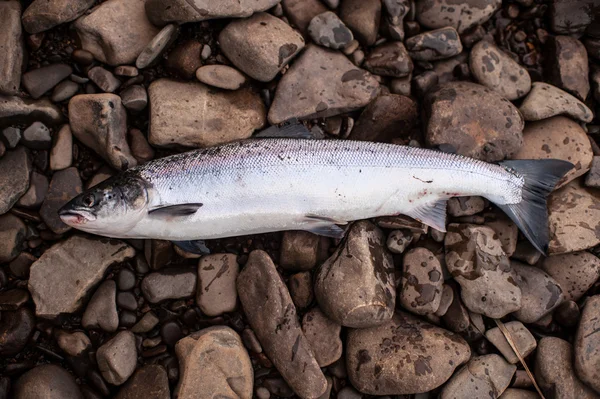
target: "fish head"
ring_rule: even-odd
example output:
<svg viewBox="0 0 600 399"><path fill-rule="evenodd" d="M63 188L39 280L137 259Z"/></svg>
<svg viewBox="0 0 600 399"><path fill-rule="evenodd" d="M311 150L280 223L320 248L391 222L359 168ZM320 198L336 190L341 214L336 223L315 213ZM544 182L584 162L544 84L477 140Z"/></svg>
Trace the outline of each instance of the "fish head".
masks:
<svg viewBox="0 0 600 399"><path fill-rule="evenodd" d="M126 233L132 229L148 212L148 187L144 180L134 175L125 173L125 174L111 178L91 188L74 198L59 210L59 216L65 224L83 231L109 237L126 237Z"/></svg>

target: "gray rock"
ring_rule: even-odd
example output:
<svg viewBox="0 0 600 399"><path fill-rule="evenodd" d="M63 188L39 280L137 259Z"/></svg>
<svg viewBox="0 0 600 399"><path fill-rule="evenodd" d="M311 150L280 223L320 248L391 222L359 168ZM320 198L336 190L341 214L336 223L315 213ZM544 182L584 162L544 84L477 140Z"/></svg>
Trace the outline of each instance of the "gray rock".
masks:
<svg viewBox="0 0 600 399"><path fill-rule="evenodd" d="M594 156L589 172L586 176L585 181L585 187L600 188L600 156Z"/></svg>
<svg viewBox="0 0 600 399"><path fill-rule="evenodd" d="M96 353L96 358L98 366L103 378L109 383L113 385L121 385L132 375L136 368L137 364L137 357L136 340L134 334L129 331L121 331L111 339L100 346Z"/></svg>
<svg viewBox="0 0 600 399"><path fill-rule="evenodd" d="M406 309L414 313L424 315L436 312L440 304L442 293L442 286L444 281L442 272L442 268L439 261L431 251L425 248L420 247L412 249L405 254L403 258L403 266L402 279L399 296L401 305Z"/></svg>
<svg viewBox="0 0 600 399"><path fill-rule="evenodd" d="M56 333L56 340L58 345L64 352L70 356L74 357L78 357L88 350L92 348L92 344L90 339L85 333L78 331L70 333L59 329Z"/></svg>
<svg viewBox="0 0 600 399"><path fill-rule="evenodd" d="M599 397L592 389L584 384L577 376L573 368L573 351L570 343L559 338L553 337L544 337L539 341L536 353L535 370L535 377L543 392L550 397L563 398L596 399Z"/></svg>
<svg viewBox="0 0 600 399"><path fill-rule="evenodd" d="M0 159L0 214L7 213L19 199L28 190L30 183L30 174L32 166L28 151L23 147L19 147L12 151L7 151L4 156Z"/></svg>
<svg viewBox="0 0 600 399"><path fill-rule="evenodd" d="M346 240L340 245L335 253L320 267L315 278L315 295L321 309L329 318L344 326L358 328L369 327L385 323L393 316L396 297L393 262L390 254L385 246L385 237L382 231L369 221L362 221L352 224L346 236Z"/></svg>
<svg viewBox="0 0 600 399"><path fill-rule="evenodd" d="M47 150L51 148L51 144L52 140L49 129L41 122L35 122L25 129L22 136L21 141L22 144L31 149L38 150Z"/></svg>
<svg viewBox="0 0 600 399"><path fill-rule="evenodd" d="M446 27L426 32L413 36L406 40L406 47L412 59L419 61L434 61L452 57L462 52L463 48L457 30L451 27Z"/></svg>
<svg viewBox="0 0 600 399"><path fill-rule="evenodd" d="M246 399L252 399L254 377L252 364L240 337L234 330L225 326L215 326L198 331L178 341L175 348L180 367L180 377L177 389L179 399L223 397Z"/></svg>
<svg viewBox="0 0 600 399"><path fill-rule="evenodd" d="M300 271L309 270L315 267L319 261L325 259L320 259L320 254L327 251L327 247L323 238L309 232L301 231L285 231L283 235L281 243L280 253L279 266L288 271Z"/></svg>
<svg viewBox="0 0 600 399"><path fill-rule="evenodd" d="M196 76L199 81L208 85L219 88L229 90L237 90L246 83L246 77L240 72L234 68L224 65L206 65L197 69Z"/></svg>
<svg viewBox="0 0 600 399"><path fill-rule="evenodd" d="M24 223L15 215L8 213L0 216L0 263L6 263L11 261L17 257L21 253L22 247L26 237L27 229Z"/></svg>
<svg viewBox="0 0 600 399"><path fill-rule="evenodd" d="M50 169L54 171L66 169L71 166L73 157L73 141L70 126L67 124L60 128L60 129L54 136L54 142L50 154Z"/></svg>
<svg viewBox="0 0 600 399"><path fill-rule="evenodd" d="M116 91L121 85L121 81L111 72L99 66L91 68L88 72L88 76L92 82L94 82L103 92L112 93Z"/></svg>
<svg viewBox="0 0 600 399"><path fill-rule="evenodd" d="M308 32L314 42L320 45L334 49L341 49L346 47L354 38L351 31L334 12L327 11L314 17L310 22L308 28Z"/></svg>
<svg viewBox="0 0 600 399"><path fill-rule="evenodd" d="M57 85L56 85L53 91L51 96L51 100L55 103L65 101L69 99L79 92L79 85L71 80L64 80Z"/></svg>
<svg viewBox="0 0 600 399"><path fill-rule="evenodd" d="M219 42L222 51L233 64L249 76L259 81L268 82L274 79L281 69L291 61L304 47L304 40L301 35L280 19L266 13L258 13L247 19L236 20L227 25L221 32L219 36Z"/></svg>
<svg viewBox="0 0 600 399"><path fill-rule="evenodd" d="M237 256L233 254L211 254L201 258L198 265L198 280L196 296L196 301L199 307L206 316L216 316L236 310L237 302L236 281L239 271L239 266L237 262Z"/></svg>
<svg viewBox="0 0 600 399"><path fill-rule="evenodd" d="M13 96L4 96L0 95L0 127L2 127L13 124L23 123L28 124L36 121L40 121L48 125L54 125L58 124L63 120L63 116L61 110L47 99L34 100Z"/></svg>
<svg viewBox="0 0 600 399"><path fill-rule="evenodd" d="M584 122L591 122L593 115L592 111L582 102L575 97L556 87L543 82L535 82L530 92L523 102L519 110L526 121L535 121L549 118L558 115L566 115Z"/></svg>
<svg viewBox="0 0 600 399"><path fill-rule="evenodd" d="M514 100L524 96L531 90L531 79L527 70L514 60L507 54L492 43L485 40L481 40L471 50L469 62L471 72L478 82L501 94L503 97L509 100Z"/></svg>
<svg viewBox="0 0 600 399"><path fill-rule="evenodd" d="M574 365L576 373L581 380L600 394L600 336L598 333L600 330L600 295L596 295L588 298L582 312L574 343Z"/></svg>
<svg viewBox="0 0 600 399"><path fill-rule="evenodd" d="M309 45L299 58L293 64L279 82L273 103L270 108L268 118L271 124L277 124L292 118L309 119L331 116L358 109L366 105L376 97L379 91L379 84L371 74L361 69L356 68L343 54L314 45Z"/></svg>
<svg viewBox="0 0 600 399"><path fill-rule="evenodd" d="M327 11L327 9L320 0L282 0L282 6L286 16L290 20L291 24L304 33L306 32L311 20L316 16Z"/></svg>
<svg viewBox="0 0 600 399"><path fill-rule="evenodd" d="M510 262L503 250L501 243L492 229L488 227L465 224L450 224L445 238L446 260L446 266L454 278L461 286L461 295L465 305L469 310L493 318L500 318L521 308L522 296L521 290L517 284L515 272L512 270Z"/></svg>
<svg viewBox="0 0 600 399"><path fill-rule="evenodd" d="M58 210L73 198L82 193L83 189L81 179L79 175L79 171L74 166L54 173L43 202L40 209L40 215L48 227L56 234L62 234L70 230L71 227L63 223L58 214Z"/></svg>
<svg viewBox="0 0 600 399"><path fill-rule="evenodd" d="M14 127L8 127L3 129L0 133L0 137L5 144L8 149L14 149L19 143L21 139L22 135L21 129Z"/></svg>
<svg viewBox="0 0 600 399"><path fill-rule="evenodd" d="M524 122L516 107L498 94L483 86L468 82L448 82L427 93L424 102L424 108L426 117L426 140L429 146L451 145L459 154L480 159L489 162L498 161L511 156L521 148L523 141L522 133Z"/></svg>
<svg viewBox="0 0 600 399"><path fill-rule="evenodd" d="M77 236L73 236L56 244L44 252L40 258L32 264L28 283L28 287L36 306L36 313L39 317L53 318L63 313L72 313L78 310L91 289L103 278L105 272L111 264L133 257L136 252L133 248L117 240L95 240Z"/></svg>
<svg viewBox="0 0 600 399"><path fill-rule="evenodd" d="M162 147L182 146L187 147L207 147L247 138L257 129L261 128L265 123L265 109L260 97L249 89L242 89L234 91L217 91L200 83L184 83L166 79L160 79L153 82L148 89L150 104L150 120L149 141L153 146Z"/></svg>
<svg viewBox="0 0 600 399"><path fill-rule="evenodd" d="M158 325L159 321L158 317L151 311L147 311L142 317L131 329L132 332L137 333L145 333L151 331L154 327Z"/></svg>
<svg viewBox="0 0 600 399"><path fill-rule="evenodd" d="M590 90L589 78L588 59L587 52L584 46L580 41L573 37L567 36L552 36L548 38L545 46L547 65L544 70L548 75L548 82L576 96L581 100L585 100Z"/></svg>
<svg viewBox="0 0 600 399"><path fill-rule="evenodd" d="M23 73L22 82L24 87L31 96L35 99L37 99L53 88L60 82L71 75L73 71L69 65L63 64L52 64L37 69L31 70L24 74Z"/></svg>
<svg viewBox="0 0 600 399"><path fill-rule="evenodd" d="M516 281L522 292L522 307L512 314L515 318L525 323L532 323L537 321L549 313L564 300L563 290L557 282L549 275L537 267L529 266L514 261L510 263L517 276Z"/></svg>
<svg viewBox="0 0 600 399"><path fill-rule="evenodd" d="M548 257L543 260L542 265L543 270L555 280L562 288L565 300L578 301L584 294L600 277L600 259L589 252L581 251Z"/></svg>
<svg viewBox="0 0 600 399"><path fill-rule="evenodd" d="M298 309L303 309L308 307L314 300L314 293L311 273L308 271L304 272L301 272L291 275L288 281L288 286L292 300Z"/></svg>
<svg viewBox="0 0 600 399"><path fill-rule="evenodd" d="M95 329L99 328L107 332L112 332L116 331L119 325L119 316L117 312L116 301L116 283L112 280L107 280L98 287L89 302L83 315L81 322L82 326L87 329Z"/></svg>
<svg viewBox="0 0 600 399"><path fill-rule="evenodd" d="M92 53L95 59L113 66L125 64L132 64L150 41L157 35L160 30L149 22L145 9L146 0L108 0L95 7L90 13L78 19L73 25L81 41L82 48Z"/></svg>
<svg viewBox="0 0 600 399"><path fill-rule="evenodd" d="M519 321L512 321L504 324L521 356L525 358L536 349L537 343L534 337L528 329ZM501 353L509 363L514 364L518 363L519 359L499 327L495 327L485 332L486 337Z"/></svg>
<svg viewBox="0 0 600 399"><path fill-rule="evenodd" d="M450 378L456 367L466 362L471 356L470 348L462 338L448 331L421 320L407 313L397 312L393 319L380 326L363 329L352 329L348 331L346 349L346 361L349 378L353 386L361 392L371 395L399 395L426 392L439 387Z"/></svg>
<svg viewBox="0 0 600 399"><path fill-rule="evenodd" d="M12 1L0 2L0 25L2 29L0 33L0 50L2 50L2 58L0 61L0 93L11 95L18 94L21 81L21 75L24 64L24 43L21 26L21 6L20 2Z"/></svg>
<svg viewBox="0 0 600 399"><path fill-rule="evenodd" d="M116 399L171 399L168 376L163 366L156 364L149 364L139 368L127 382L119 391L116 396Z"/></svg>
<svg viewBox="0 0 600 399"><path fill-rule="evenodd" d="M140 85L132 85L121 92L120 95L123 106L127 109L134 112L139 112L143 110L147 107L148 101L148 95L145 88Z"/></svg>
<svg viewBox="0 0 600 399"><path fill-rule="evenodd" d="M127 128L126 112L119 96L112 94L85 94L73 97L69 103L69 113L70 125L73 135L85 145L91 148L118 170L123 170L137 165L137 160L132 156L126 138Z"/></svg>
<svg viewBox="0 0 600 399"><path fill-rule="evenodd" d="M94 0L34 0L25 11L22 18L23 26L26 31L31 34L37 34L51 29L61 24L72 21L84 14L88 9L94 5Z"/></svg>
<svg viewBox="0 0 600 399"><path fill-rule="evenodd" d="M311 347L317 361L320 367L326 367L336 362L342 356L343 346L340 336L342 326L328 318L320 311L317 306L306 313L302 319L302 330Z"/></svg>
<svg viewBox="0 0 600 399"><path fill-rule="evenodd" d="M356 38L364 45L369 46L374 44L376 40L381 16L381 0L345 0L341 2L339 13L340 17L349 28L353 31Z"/></svg>
<svg viewBox="0 0 600 399"><path fill-rule="evenodd" d="M322 395L327 389L327 382L314 356L309 342L302 332L295 308L286 286L279 275L271 259L265 252L256 250L250 253L247 263L238 276L237 283L238 294L247 319L259 340L266 354L282 376L298 396L303 397L316 398Z"/></svg>
<svg viewBox="0 0 600 399"><path fill-rule="evenodd" d="M466 216L470 216L478 213L484 210L486 205L485 201L482 197L476 196L470 197L455 197L448 200L447 206L447 210L449 215L455 217Z"/></svg>
<svg viewBox="0 0 600 399"><path fill-rule="evenodd" d="M167 23L175 23L180 24L222 18L243 18L251 16L254 12L265 11L278 4L280 0L225 0L216 2L204 0L193 0L189 1L181 0L149 0L146 4L146 10L151 22L161 27Z"/></svg>
<svg viewBox="0 0 600 399"><path fill-rule="evenodd" d="M7 357L13 356L21 352L27 344L35 328L35 319L31 311L26 306L14 311L2 311L2 323L0 323L0 356Z"/></svg>
<svg viewBox="0 0 600 399"><path fill-rule="evenodd" d="M502 4L501 0L470 0L457 3L450 0L435 0L431 1L416 2L416 13L418 22L427 28L434 29L449 26L456 28L461 34L473 26L486 22Z"/></svg>
<svg viewBox="0 0 600 399"><path fill-rule="evenodd" d="M176 299L192 297L196 291L197 273L193 270L184 270L170 269L163 272L157 272L146 275L142 281L141 285L141 289L144 296L150 303L158 303L167 299Z"/></svg>
<svg viewBox="0 0 600 399"><path fill-rule="evenodd" d="M509 385L516 370L516 366L509 364L501 356L494 354L484 356L474 357L463 367L455 373L442 390L440 394L440 399L463 398L470 398L486 397L497 398L504 392Z"/></svg>
<svg viewBox="0 0 600 399"><path fill-rule="evenodd" d="M65 398L80 399L84 398L73 376L64 369L57 365L53 364L44 364L36 367L21 376L17 381L14 388L15 399L63 399Z"/></svg>
<svg viewBox="0 0 600 399"><path fill-rule="evenodd" d="M413 63L404 45L400 42L392 41L394 42L385 43L375 48L366 58L363 64L364 68L376 75L392 77L403 77L408 76L412 73L413 67Z"/></svg>
<svg viewBox="0 0 600 399"><path fill-rule="evenodd" d="M179 31L177 24L169 24L162 28L160 32L151 40L141 52L137 58L135 63L137 68L142 69L146 68L155 64L158 62L159 58L164 52L177 38Z"/></svg>

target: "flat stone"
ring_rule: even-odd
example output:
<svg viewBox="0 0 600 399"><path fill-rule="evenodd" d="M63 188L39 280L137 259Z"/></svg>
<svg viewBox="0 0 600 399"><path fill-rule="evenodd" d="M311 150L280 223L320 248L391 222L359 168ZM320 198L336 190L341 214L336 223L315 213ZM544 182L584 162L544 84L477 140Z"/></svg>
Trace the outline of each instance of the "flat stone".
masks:
<svg viewBox="0 0 600 399"><path fill-rule="evenodd" d="M170 51L164 64L167 71L177 76L186 80L193 79L198 68L202 66L201 53L203 46L201 43L196 40L185 40L177 45Z"/></svg>
<svg viewBox="0 0 600 399"><path fill-rule="evenodd" d="M576 373L582 381L599 393L600 393L600 336L598 333L600 330L600 295L596 295L588 298L585 303L575 338L574 345L574 365Z"/></svg>
<svg viewBox="0 0 600 399"><path fill-rule="evenodd" d="M149 364L139 368L119 391L116 396L116 399L171 399L168 377L164 367L157 364Z"/></svg>
<svg viewBox="0 0 600 399"><path fill-rule="evenodd" d="M556 188L561 187L589 171L592 163L593 154L589 138L579 124L571 119L563 116L557 116L536 122L528 123L523 132L523 145L517 153L513 155L512 159L561 159L572 163L574 167L557 183Z"/></svg>
<svg viewBox="0 0 600 399"><path fill-rule="evenodd" d="M238 294L248 322L261 343L265 353L285 380L298 396L309 398L318 398L327 390L327 382L315 358L309 343L301 329L296 310L286 286L279 275L272 260L265 251L256 250L250 253L247 263L238 276L237 283Z"/></svg>
<svg viewBox="0 0 600 399"><path fill-rule="evenodd" d="M600 188L600 156L594 156L592 162L590 170L585 179L585 187Z"/></svg>
<svg viewBox="0 0 600 399"><path fill-rule="evenodd" d="M227 58L237 67L252 78L264 82L268 82L274 79L281 69L291 61L304 47L304 40L301 35L280 19L266 13L257 13L248 19L236 20L227 25L221 32L219 36L219 41L221 49Z"/></svg>
<svg viewBox="0 0 600 399"><path fill-rule="evenodd" d="M54 136L54 142L50 154L50 170L56 171L65 169L71 166L73 158L73 140L70 126L67 124L60 128L60 129Z"/></svg>
<svg viewBox="0 0 600 399"><path fill-rule="evenodd" d="M237 256L233 254L211 254L201 258L198 265L198 280L196 297L196 301L199 307L206 316L217 316L225 313L235 311L237 303L236 281L239 271L239 266L237 262Z"/></svg>
<svg viewBox="0 0 600 399"><path fill-rule="evenodd" d="M600 199L594 189L583 188L578 180L574 180L561 189L550 194L548 201L550 235L549 254L557 254L580 251L596 246L600 243L600 236L597 232L600 228Z"/></svg>
<svg viewBox="0 0 600 399"><path fill-rule="evenodd" d="M23 14L22 19L24 29L31 34L37 34L51 29L57 26L76 19L85 13L88 9L94 5L95 0L34 0L27 8Z"/></svg>
<svg viewBox="0 0 600 399"><path fill-rule="evenodd" d="M521 308L521 290L517 285L516 276L495 232L489 227L464 224L450 224L445 238L446 260L447 269L461 286L461 295L465 305L469 310L493 318L500 318Z"/></svg>
<svg viewBox="0 0 600 399"><path fill-rule="evenodd" d="M403 77L408 76L412 73L413 67L413 63L404 45L400 42L393 42L385 43L373 49L366 58L363 64L365 69L376 75L392 77Z"/></svg>
<svg viewBox="0 0 600 399"><path fill-rule="evenodd" d="M534 337L528 329L519 321L513 321L503 324L509 332L512 340L523 358L525 358L536 349L537 343ZM509 363L514 364L518 363L519 359L499 327L495 327L485 332L486 337L501 353Z"/></svg>
<svg viewBox="0 0 600 399"><path fill-rule="evenodd" d="M277 124L292 118L307 119L326 117L336 115L361 108L373 100L379 92L379 84L371 74L361 69L357 68L341 53L314 45L309 45L280 81L268 117L271 124Z"/></svg>
<svg viewBox="0 0 600 399"><path fill-rule="evenodd" d="M200 83L184 83L166 79L160 79L153 82L148 89L150 104L150 120L149 141L153 146L164 147L182 146L187 147L207 147L247 138L251 136L254 131L264 126L265 122L265 109L260 97L249 89L242 89L231 92L216 91Z"/></svg>
<svg viewBox="0 0 600 399"><path fill-rule="evenodd" d="M429 146L451 145L459 154L491 162L509 158L521 148L523 140L522 132L524 124L523 120L516 107L498 94L483 86L468 82L450 82L438 86L426 94L424 102L424 109L427 116L425 124L426 128L426 140Z"/></svg>
<svg viewBox="0 0 600 399"><path fill-rule="evenodd" d="M224 65L206 65L197 69L196 76L199 81L208 85L219 88L229 90L237 90L246 83L246 77L240 72L234 68Z"/></svg>
<svg viewBox="0 0 600 399"><path fill-rule="evenodd" d="M412 59L419 61L434 61L452 57L462 52L463 47L458 32L453 27L446 27L426 32L413 36L406 40L406 47Z"/></svg>
<svg viewBox="0 0 600 399"><path fill-rule="evenodd" d="M354 38L352 32L341 20L334 12L327 11L312 18L308 27L308 32L314 42L322 46L334 49L341 49L346 47Z"/></svg>
<svg viewBox="0 0 600 399"><path fill-rule="evenodd" d="M51 148L51 142L52 140L49 129L41 122L35 122L25 129L22 136L21 141L22 144L31 149L38 150L47 150Z"/></svg>
<svg viewBox="0 0 600 399"><path fill-rule="evenodd" d="M30 370L19 378L16 383L13 390L15 399L62 399L66 398L79 399L84 398L73 376L64 369L57 365L53 364L44 364L36 367Z"/></svg>
<svg viewBox="0 0 600 399"><path fill-rule="evenodd" d="M140 112L146 108L148 104L148 95L145 88L140 85L133 85L123 90L120 94L121 100L123 105L127 110L135 112Z"/></svg>
<svg viewBox="0 0 600 399"><path fill-rule="evenodd" d="M516 281L522 292L521 308L512 314L514 317L524 323L534 323L549 313L561 303L564 299L563 291L559 284L549 275L540 269L536 267L526 265L513 261L512 267L517 275Z"/></svg>
<svg viewBox="0 0 600 399"><path fill-rule="evenodd" d="M393 318L382 325L363 329L350 329L347 334L346 357L348 376L353 386L361 392L371 395L400 395L427 392L440 386L450 378L456 367L468 361L471 355L470 347L460 336L421 320L407 313L397 312Z"/></svg>
<svg viewBox="0 0 600 399"><path fill-rule="evenodd" d="M90 338L84 333L80 331L72 332L72 333L61 330L56 331L56 340L59 347L68 355L73 357L77 357L92 348L92 344Z"/></svg>
<svg viewBox="0 0 600 399"><path fill-rule="evenodd" d="M149 0L146 4L146 8L148 16L151 22L158 26L162 26L168 23L175 23L179 24L224 18L243 18L251 16L254 12L265 11L278 4L281 0L225 0L216 2L203 0Z"/></svg>
<svg viewBox="0 0 600 399"><path fill-rule="evenodd" d="M56 103L68 100L72 97L79 92L79 85L71 80L64 80L56 85L53 90L51 97L51 100Z"/></svg>
<svg viewBox="0 0 600 399"><path fill-rule="evenodd" d="M293 26L300 30L302 33L306 33L311 20L316 16L321 14L327 11L327 9L320 0L281 0L282 7L285 14Z"/></svg>
<svg viewBox="0 0 600 399"><path fill-rule="evenodd" d="M381 14L381 1L377 0L345 0L341 2L339 13L340 17L349 28L353 31L356 38L364 45L369 46L375 43L379 26Z"/></svg>
<svg viewBox="0 0 600 399"><path fill-rule="evenodd" d="M0 325L0 356L7 357L13 356L21 352L26 346L35 328L35 319L31 311L26 306L14 311L2 311L2 322Z"/></svg>
<svg viewBox="0 0 600 399"><path fill-rule="evenodd" d="M100 346L96 353L96 358L98 366L103 378L109 383L113 385L121 385L132 375L136 368L137 364L137 357L136 340L134 334L129 331L121 331L111 339Z"/></svg>
<svg viewBox="0 0 600 399"><path fill-rule="evenodd" d="M0 159L0 214L7 213L19 199L23 195L27 192L30 184L30 175L32 164L28 151L23 147L19 147L12 151L7 151L4 156Z"/></svg>
<svg viewBox="0 0 600 399"><path fill-rule="evenodd" d="M469 0L458 3L448 0L434 0L432 1L417 2L416 7L416 13L418 22L426 28L434 29L449 26L456 28L461 34L473 26L486 22L502 4L502 0Z"/></svg>
<svg viewBox="0 0 600 399"><path fill-rule="evenodd" d="M580 41L573 37L567 36L550 36L545 44L546 62L546 66L544 69L548 76L548 82L576 96L581 100L585 100L590 90L588 62L587 52L584 45Z"/></svg>
<svg viewBox="0 0 600 399"><path fill-rule="evenodd" d="M478 82L497 92L505 98L509 100L514 100L525 96L531 89L531 79L527 70L507 54L492 43L485 40L481 40L472 49L470 54L469 63L471 72Z"/></svg>
<svg viewBox="0 0 600 399"><path fill-rule="evenodd" d="M98 240L90 239L79 236L72 236L67 239L59 242L44 252L40 258L32 264L28 283L28 287L36 306L36 315L45 318L53 318L63 313L73 313L80 309L89 292L103 277L109 266L135 256L135 249L117 240Z"/></svg>
<svg viewBox="0 0 600 399"><path fill-rule="evenodd" d="M126 139L127 127L127 116L119 95L108 94L89 94L74 96L69 103L69 113L70 125L73 135L85 145L92 149L107 161L117 170L123 170L137 165L137 160L132 156Z"/></svg>
<svg viewBox="0 0 600 399"><path fill-rule="evenodd" d="M253 370L251 361L239 335L229 327L223 326L214 326L193 333L177 342L175 349L180 364L180 376L177 388L178 398L182 399L222 397L245 399L251 399L253 395Z"/></svg>
<svg viewBox="0 0 600 399"><path fill-rule="evenodd" d="M139 75L139 71L136 67L127 65L120 65L122 66L117 66L114 70L114 74L118 76L131 77L135 77Z"/></svg>
<svg viewBox="0 0 600 399"><path fill-rule="evenodd" d="M13 96L6 96L0 95L0 128L9 125L22 123L29 124L35 121L40 121L48 125L55 125L61 123L63 116L61 110L47 99L34 100Z"/></svg>
<svg viewBox="0 0 600 399"><path fill-rule="evenodd" d="M121 81L111 72L101 67L97 66L92 68L88 72L88 76L92 82L93 82L104 92L108 93L112 93L116 91L121 85Z"/></svg>
<svg viewBox="0 0 600 399"><path fill-rule="evenodd" d="M410 250L403 256L403 267L402 280L399 295L401 305L406 309L414 313L424 315L434 313L438 308L440 304L442 293L442 286L444 282L442 268L439 261L431 251L425 248L419 247Z"/></svg>
<svg viewBox="0 0 600 399"><path fill-rule="evenodd" d="M393 316L396 297L393 262L390 254L385 246L385 237L382 231L369 221L362 221L353 224L346 235L346 239L329 259L322 264L315 277L315 295L320 308L331 319L344 326L358 328L370 327L385 323Z"/></svg>
<svg viewBox="0 0 600 399"><path fill-rule="evenodd" d="M116 301L116 283L112 280L107 280L98 287L89 302L83 315L81 323L84 328L89 329L95 329L99 328L107 332L112 332L116 331L119 325L119 316L117 312Z"/></svg>
<svg viewBox="0 0 600 399"><path fill-rule="evenodd" d="M73 72L72 68L68 65L64 64L53 64L36 69L31 70L24 74L23 73L22 82L25 89L30 94L32 98L37 99L56 86L60 82L71 75Z"/></svg>
<svg viewBox="0 0 600 399"><path fill-rule="evenodd" d="M162 28L158 34L147 44L138 56L135 63L136 67L140 69L146 68L155 64L159 61L159 58L164 52L176 39L180 30L176 24L168 24Z"/></svg>
<svg viewBox="0 0 600 399"><path fill-rule="evenodd" d="M24 57L25 51L21 25L21 6L20 2L12 1L0 2L0 26L2 26L2 31L0 34L0 51L2 51L2 58L0 61L0 93L11 95L19 94L21 79L21 75L24 64Z"/></svg>
<svg viewBox="0 0 600 399"><path fill-rule="evenodd" d="M535 377L544 394L552 397L561 398L596 399L599 397L594 391L580 380L573 369L573 350L570 343L562 339L555 337L544 337L539 341L536 353L535 366Z"/></svg>
<svg viewBox="0 0 600 399"><path fill-rule="evenodd" d="M308 307L314 300L314 293L312 281L312 274L307 270L306 272L301 272L291 275L288 281L288 286L292 300L298 309L303 309Z"/></svg>
<svg viewBox="0 0 600 399"><path fill-rule="evenodd" d="M99 61L113 66L125 64L133 64L138 56L150 41L158 34L159 30L147 18L145 8L146 0L108 0L95 7L90 13L78 19L73 25L81 41L82 49L89 51Z"/></svg>
<svg viewBox="0 0 600 399"><path fill-rule="evenodd" d="M168 269L167 271L151 273L145 276L141 284L141 289L146 299L151 303L158 303L167 299L178 299L191 297L195 294L196 290L197 275L195 271L186 269Z"/></svg>
<svg viewBox="0 0 600 399"><path fill-rule="evenodd" d="M554 116L563 114L579 120L583 122L591 122L593 118L593 113L585 104L575 97L568 93L556 87L543 82L534 82L530 92L524 100L519 110L526 121L535 121L550 118Z"/></svg>
<svg viewBox="0 0 600 399"><path fill-rule="evenodd" d="M74 166L54 173L45 198L40 209L40 215L48 227L56 234L63 234L72 228L63 223L58 214L58 210L73 198L82 193L83 189L81 179L79 175L79 171Z"/></svg>
<svg viewBox="0 0 600 399"><path fill-rule="evenodd" d="M28 208L39 208L43 202L47 193L49 184L46 176L34 171L31 175L29 188L23 196L19 200L17 203L18 206Z"/></svg>
<svg viewBox="0 0 600 399"><path fill-rule="evenodd" d="M565 300L578 301L584 294L600 277L600 259L589 252L581 251L566 254L551 256L544 259L542 263L543 270L551 276L562 288Z"/></svg>
<svg viewBox="0 0 600 399"><path fill-rule="evenodd" d="M306 313L302 319L302 330L311 347L317 361L320 367L325 367L331 365L341 358L343 349L342 341L340 335L342 326L328 318L316 307Z"/></svg>
<svg viewBox="0 0 600 399"><path fill-rule="evenodd" d="M472 358L467 364L455 373L442 390L439 397L442 399L477 397L499 397L509 385L517 366L507 363L501 356L494 354Z"/></svg>

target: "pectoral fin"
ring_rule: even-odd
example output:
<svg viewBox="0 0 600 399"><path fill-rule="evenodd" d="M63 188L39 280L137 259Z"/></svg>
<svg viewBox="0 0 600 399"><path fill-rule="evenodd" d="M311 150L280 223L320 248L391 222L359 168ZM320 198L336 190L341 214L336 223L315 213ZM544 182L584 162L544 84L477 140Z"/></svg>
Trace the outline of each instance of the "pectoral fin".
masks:
<svg viewBox="0 0 600 399"><path fill-rule="evenodd" d="M338 225L346 225L348 221L341 221L330 218L313 215L306 215L305 224L304 230L319 235L339 239L343 238L345 234L345 229Z"/></svg>
<svg viewBox="0 0 600 399"><path fill-rule="evenodd" d="M191 240L187 241L172 241L175 245L179 247L185 251L190 253L204 255L211 253L206 245L204 240Z"/></svg>
<svg viewBox="0 0 600 399"><path fill-rule="evenodd" d="M204 204L200 203L189 203L187 204L183 204L166 206L157 208L150 211L149 215L161 217L163 216L165 217L188 216L194 214Z"/></svg>
<svg viewBox="0 0 600 399"><path fill-rule="evenodd" d="M447 200L443 199L430 203L422 205L406 213L409 216L421 222L442 232L446 232L446 212Z"/></svg>

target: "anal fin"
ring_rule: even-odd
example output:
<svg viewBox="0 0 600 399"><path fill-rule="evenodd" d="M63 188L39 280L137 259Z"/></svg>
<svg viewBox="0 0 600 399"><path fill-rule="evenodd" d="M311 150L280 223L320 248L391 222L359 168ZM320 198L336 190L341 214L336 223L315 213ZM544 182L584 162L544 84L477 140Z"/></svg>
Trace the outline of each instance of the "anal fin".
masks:
<svg viewBox="0 0 600 399"><path fill-rule="evenodd" d="M433 228L442 232L446 232L446 213L447 199L437 200L437 201L421 205L406 213L405 214Z"/></svg>
<svg viewBox="0 0 600 399"><path fill-rule="evenodd" d="M204 255L210 254L211 252L206 245L204 240L190 240L186 241L172 241L175 245L187 252L195 254Z"/></svg>

